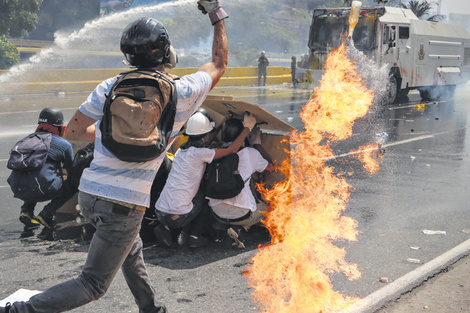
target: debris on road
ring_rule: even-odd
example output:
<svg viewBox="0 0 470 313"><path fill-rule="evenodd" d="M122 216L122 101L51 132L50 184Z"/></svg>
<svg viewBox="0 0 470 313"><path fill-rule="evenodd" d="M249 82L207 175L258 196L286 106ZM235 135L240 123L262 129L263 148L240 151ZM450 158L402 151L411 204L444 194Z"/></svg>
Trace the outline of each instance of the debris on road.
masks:
<svg viewBox="0 0 470 313"><path fill-rule="evenodd" d="M446 235L446 231L439 231L429 230L425 229L424 231L423 229L423 233L429 235Z"/></svg>

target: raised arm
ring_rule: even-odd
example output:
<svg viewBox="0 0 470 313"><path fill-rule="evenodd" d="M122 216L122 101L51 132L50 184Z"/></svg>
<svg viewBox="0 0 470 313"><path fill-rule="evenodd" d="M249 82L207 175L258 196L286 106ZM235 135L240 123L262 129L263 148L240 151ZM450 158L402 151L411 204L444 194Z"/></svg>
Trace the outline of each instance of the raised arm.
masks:
<svg viewBox="0 0 470 313"><path fill-rule="evenodd" d="M228 63L228 40L225 27L224 19L229 17L221 7L218 0L200 0L198 3L198 8L205 14L209 13L209 15L211 22L214 27L214 35L212 49L212 61L201 66L199 70L207 72L212 77L212 84L211 89L216 85L224 73Z"/></svg>

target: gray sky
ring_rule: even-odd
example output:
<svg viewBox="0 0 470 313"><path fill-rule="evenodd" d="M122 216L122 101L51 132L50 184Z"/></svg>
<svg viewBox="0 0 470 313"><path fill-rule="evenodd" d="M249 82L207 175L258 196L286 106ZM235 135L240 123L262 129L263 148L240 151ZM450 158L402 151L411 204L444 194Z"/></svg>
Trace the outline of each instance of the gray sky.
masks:
<svg viewBox="0 0 470 313"><path fill-rule="evenodd" d="M470 5L469 0L433 0L436 2L441 2L441 10L440 14L449 15L449 13L470 14Z"/></svg>

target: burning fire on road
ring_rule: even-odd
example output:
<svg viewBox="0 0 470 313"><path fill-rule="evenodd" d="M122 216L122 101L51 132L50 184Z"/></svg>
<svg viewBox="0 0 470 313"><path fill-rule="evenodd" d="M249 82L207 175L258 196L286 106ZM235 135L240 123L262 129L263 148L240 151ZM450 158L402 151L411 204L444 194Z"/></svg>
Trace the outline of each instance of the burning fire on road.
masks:
<svg viewBox="0 0 470 313"><path fill-rule="evenodd" d="M357 240L357 221L343 214L347 206L350 193L352 188L341 175L337 175L332 167L325 164L326 160L334 159L333 152L328 143L348 139L353 133L352 127L357 119L365 116L373 102L374 93L365 86L364 77L358 74L354 62L347 57L347 48L345 43L328 55L325 65L325 71L320 85L314 89L314 93L304 107L301 116L305 126L305 132L293 132L291 139L292 150L289 159L284 161L280 168L287 178L269 189L261 188L264 196L270 205L269 210L263 222L271 234L271 244L260 247L251 264L244 273L249 285L254 289L252 296L257 306L264 312L338 312L352 304L355 300L335 291L328 275L335 273L342 273L350 279L360 278L360 272L355 264L349 264L345 259L346 251L336 245L341 242ZM361 147L351 155L358 157L364 165L364 169L372 173L378 171L377 146L371 145Z"/></svg>

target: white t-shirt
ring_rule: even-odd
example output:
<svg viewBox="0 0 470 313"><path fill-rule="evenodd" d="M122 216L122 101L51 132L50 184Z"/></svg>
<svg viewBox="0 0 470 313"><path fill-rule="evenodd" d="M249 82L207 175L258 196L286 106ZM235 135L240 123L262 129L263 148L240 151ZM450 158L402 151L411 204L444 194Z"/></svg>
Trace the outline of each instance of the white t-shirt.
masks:
<svg viewBox="0 0 470 313"><path fill-rule="evenodd" d="M253 212L256 211L256 201L250 188L251 175L256 172L261 172L265 170L268 165L268 161L262 157L259 151L250 147L246 147L238 152L239 160L239 168L240 174L243 180L246 181L245 185L240 194L232 198L226 199L217 199L209 198L209 205L212 207L217 205L223 202L223 203L235 206L244 209L248 209Z"/></svg>
<svg viewBox="0 0 470 313"><path fill-rule="evenodd" d="M79 109L85 115L98 121L95 134L95 141L94 158L90 167L84 170L80 183L79 190L94 195L148 207L150 203L150 192L153 181L165 155L163 152L157 159L146 162L125 162L118 159L113 155L102 145L101 138L100 124L103 114L103 108L106 97L119 75L99 84ZM212 84L210 74L199 70L197 73L186 75L175 81L178 99L175 119L171 136L176 136L189 117L193 114L206 98Z"/></svg>
<svg viewBox="0 0 470 313"><path fill-rule="evenodd" d="M167 180L158 200L155 205L156 209L164 213L181 215L189 213L193 207L192 200L196 195L200 185L207 163L211 163L215 155L215 150L206 148L189 147L188 149L179 149L176 153L173 160L173 164Z"/></svg>

